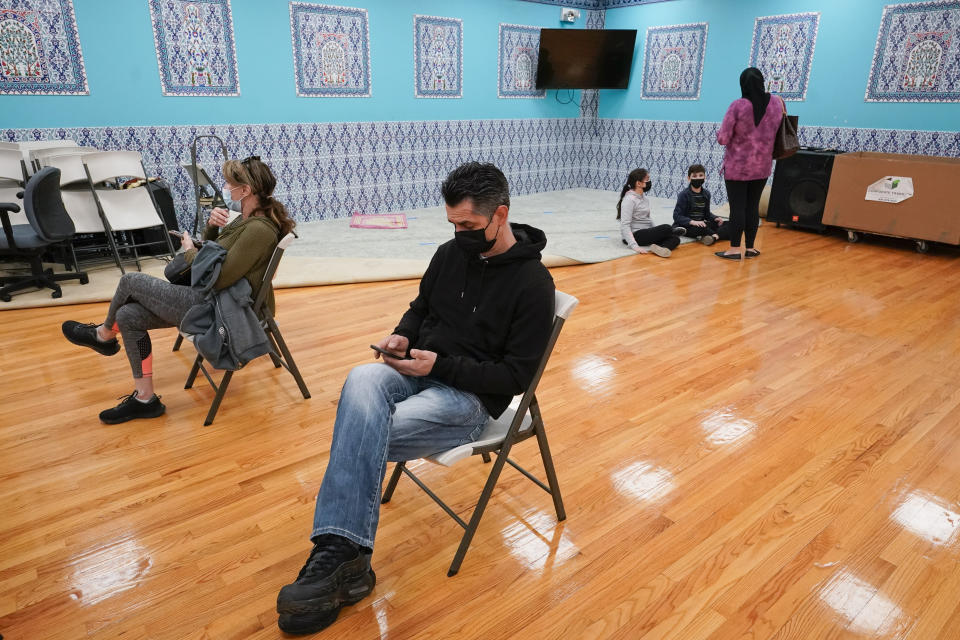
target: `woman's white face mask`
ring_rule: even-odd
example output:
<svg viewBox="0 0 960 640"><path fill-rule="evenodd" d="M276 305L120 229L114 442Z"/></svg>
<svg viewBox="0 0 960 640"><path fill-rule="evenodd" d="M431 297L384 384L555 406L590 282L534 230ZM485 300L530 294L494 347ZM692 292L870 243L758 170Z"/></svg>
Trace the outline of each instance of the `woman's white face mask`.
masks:
<svg viewBox="0 0 960 640"><path fill-rule="evenodd" d="M242 212L242 198L238 201L232 199L232 191L240 187L236 187L230 189L225 183L221 190L224 197L225 204L229 210L237 212Z"/></svg>

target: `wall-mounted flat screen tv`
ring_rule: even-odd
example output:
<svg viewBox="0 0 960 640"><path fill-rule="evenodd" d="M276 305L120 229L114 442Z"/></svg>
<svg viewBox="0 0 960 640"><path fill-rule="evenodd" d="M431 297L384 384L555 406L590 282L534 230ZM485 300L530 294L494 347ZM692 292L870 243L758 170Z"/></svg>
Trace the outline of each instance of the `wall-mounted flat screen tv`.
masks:
<svg viewBox="0 0 960 640"><path fill-rule="evenodd" d="M632 66L637 31L629 29L594 30L590 29L542 29L541 33L536 85L538 89L627 89Z"/></svg>

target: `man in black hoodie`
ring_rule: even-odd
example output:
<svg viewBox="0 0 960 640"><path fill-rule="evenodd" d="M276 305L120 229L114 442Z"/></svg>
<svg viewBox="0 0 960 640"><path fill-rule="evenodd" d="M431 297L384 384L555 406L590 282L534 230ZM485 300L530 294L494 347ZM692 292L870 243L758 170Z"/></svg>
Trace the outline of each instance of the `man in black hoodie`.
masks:
<svg viewBox="0 0 960 640"><path fill-rule="evenodd" d="M454 227L454 239L438 247L420 283L419 293L392 333L376 345L386 354L382 361L353 368L341 392L328 465L317 498L312 535L313 548L296 581L280 589L277 605L279 629L291 633L313 633L333 624L342 606L358 602L372 591L376 578L369 564L379 515L380 493L387 461L406 461L428 456L475 440L490 417L499 417L513 398L528 387L546 347L553 317L555 290L551 276L540 260L547 239L540 229L508 222L509 188L503 173L494 165L471 162L452 171L441 186L449 221Z"/></svg>

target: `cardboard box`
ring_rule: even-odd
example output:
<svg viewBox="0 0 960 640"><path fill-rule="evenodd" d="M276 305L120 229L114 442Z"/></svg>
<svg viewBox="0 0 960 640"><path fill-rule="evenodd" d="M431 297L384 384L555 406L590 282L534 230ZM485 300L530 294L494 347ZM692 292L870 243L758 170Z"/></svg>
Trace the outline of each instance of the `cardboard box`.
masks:
<svg viewBox="0 0 960 640"><path fill-rule="evenodd" d="M957 187L960 183L960 158L953 158L867 152L857 152L837 155L834 162L823 218L823 224L846 229L899 237L960 245L960 200L957 195ZM913 194L898 202L886 202L868 198L875 197L878 181L890 187L908 177L912 182ZM872 186L875 193L867 196Z"/></svg>

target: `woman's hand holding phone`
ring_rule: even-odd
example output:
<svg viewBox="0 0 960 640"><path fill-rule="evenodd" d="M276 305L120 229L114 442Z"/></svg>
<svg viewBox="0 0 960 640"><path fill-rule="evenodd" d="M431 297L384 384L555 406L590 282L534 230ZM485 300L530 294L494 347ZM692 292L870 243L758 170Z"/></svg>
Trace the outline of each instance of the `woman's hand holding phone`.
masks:
<svg viewBox="0 0 960 640"><path fill-rule="evenodd" d="M190 236L189 232L182 232L175 230L169 230L169 234L180 239L182 248L185 250L196 248L196 246Z"/></svg>

